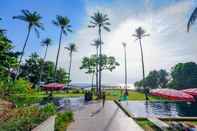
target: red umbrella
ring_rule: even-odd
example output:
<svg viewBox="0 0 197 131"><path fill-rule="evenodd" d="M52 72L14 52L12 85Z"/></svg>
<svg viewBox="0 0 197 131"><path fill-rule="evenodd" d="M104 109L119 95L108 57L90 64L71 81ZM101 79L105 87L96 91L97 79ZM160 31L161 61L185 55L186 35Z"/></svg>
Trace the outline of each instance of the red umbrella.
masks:
<svg viewBox="0 0 197 131"><path fill-rule="evenodd" d="M48 83L50 84L43 85L43 89L46 90L51 90L49 91L58 90L62 90L64 88L64 84L56 83Z"/></svg>
<svg viewBox="0 0 197 131"><path fill-rule="evenodd" d="M191 89L180 90L183 91L185 93L189 94L193 96L197 97L197 88L189 88Z"/></svg>
<svg viewBox="0 0 197 131"><path fill-rule="evenodd" d="M151 92L152 95L162 97L170 100L181 101L195 101L194 97L193 96L188 94L181 91L176 90L172 89L154 89L155 90L151 90L150 94Z"/></svg>

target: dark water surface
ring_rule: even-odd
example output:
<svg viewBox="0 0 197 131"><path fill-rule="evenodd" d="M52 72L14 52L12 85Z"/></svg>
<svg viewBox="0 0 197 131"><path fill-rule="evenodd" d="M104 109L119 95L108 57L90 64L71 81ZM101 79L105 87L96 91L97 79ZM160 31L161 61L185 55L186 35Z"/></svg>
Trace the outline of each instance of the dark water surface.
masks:
<svg viewBox="0 0 197 131"><path fill-rule="evenodd" d="M124 107L132 114L136 117L146 117L150 116L163 117L197 117L197 103L178 102L162 101L152 101L148 102L142 101L127 101L129 102L124 101L126 102L121 102L123 106Z"/></svg>

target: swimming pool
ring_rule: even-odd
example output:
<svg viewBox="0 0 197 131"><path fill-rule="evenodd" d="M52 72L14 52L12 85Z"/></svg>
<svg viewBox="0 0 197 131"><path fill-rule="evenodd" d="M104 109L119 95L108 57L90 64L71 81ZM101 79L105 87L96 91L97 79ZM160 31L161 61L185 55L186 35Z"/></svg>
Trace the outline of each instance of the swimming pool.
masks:
<svg viewBox="0 0 197 131"><path fill-rule="evenodd" d="M142 101L127 101L129 102L124 101L126 102L121 102L122 106L126 109L132 114L135 116L133 117L148 117L152 116L157 117L197 117L197 103L191 103L189 104L185 102L180 102L162 101L148 101L150 102Z"/></svg>

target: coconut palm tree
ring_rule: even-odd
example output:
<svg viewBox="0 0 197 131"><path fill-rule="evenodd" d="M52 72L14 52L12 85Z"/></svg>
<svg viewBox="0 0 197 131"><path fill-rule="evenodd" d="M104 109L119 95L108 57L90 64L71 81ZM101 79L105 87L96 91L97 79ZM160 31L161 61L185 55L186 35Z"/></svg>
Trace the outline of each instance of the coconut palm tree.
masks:
<svg viewBox="0 0 197 131"><path fill-rule="evenodd" d="M102 41L101 34L101 30L103 29L109 32L110 30L108 26L111 24L107 21L109 21L108 15L102 13L98 11L99 12L94 13L93 17L92 15L91 18L92 20L90 21L90 25L87 27L92 28L98 28L99 42L101 43ZM101 78L102 74L101 74L102 72L101 65L102 49L102 45L103 44L99 44L99 59L100 57L99 61L100 59L99 64L99 85L98 83L99 87L99 95L101 95L101 80L102 76Z"/></svg>
<svg viewBox="0 0 197 131"><path fill-rule="evenodd" d="M197 6L192 13L187 24L187 29L188 33L190 29L190 26L194 24L197 18Z"/></svg>
<svg viewBox="0 0 197 131"><path fill-rule="evenodd" d="M48 47L52 45L52 40L49 38L45 38L47 39L43 39L41 42L41 46L45 47L45 51L43 59L44 61L45 62L48 50ZM43 68L43 65L41 65L40 79L40 83L42 79Z"/></svg>
<svg viewBox="0 0 197 131"><path fill-rule="evenodd" d="M45 47L45 53L43 58L45 62L47 54L48 51L48 47L52 45L52 40L50 38L45 38L47 39L43 39L41 42L41 46Z"/></svg>
<svg viewBox="0 0 197 131"><path fill-rule="evenodd" d="M96 41L95 39L91 45L96 47L96 55L98 59L99 56L99 47L100 43L99 39L96 39ZM96 91L98 94L99 89L98 91L98 63L96 63Z"/></svg>
<svg viewBox="0 0 197 131"><path fill-rule="evenodd" d="M127 84L127 58L126 45L127 47L126 43L123 42L122 44L124 49L124 55L125 69L125 94L128 95Z"/></svg>
<svg viewBox="0 0 197 131"><path fill-rule="evenodd" d="M139 27L135 30L135 34L132 35L138 39L136 40L139 40L141 55L142 65L142 69L143 83L145 79L145 75L144 62L143 52L141 40L143 37L146 37L150 35L145 33L147 32L141 27ZM146 100L148 100L148 92L145 86L144 87L144 83L143 85L144 91Z"/></svg>
<svg viewBox="0 0 197 131"><path fill-rule="evenodd" d="M0 34L4 35L2 34L4 34L6 30L5 29L1 29L0 27ZM0 22L2 19L3 18L0 18Z"/></svg>
<svg viewBox="0 0 197 131"><path fill-rule="evenodd" d="M55 78L56 80L56 76L57 70L58 62L60 50L62 37L63 34L66 35L69 33L67 32L72 32L71 28L70 21L66 16L62 16L58 15L56 16L56 20L53 20L52 23L56 26L60 28L59 44L56 60L55 69Z"/></svg>
<svg viewBox="0 0 197 131"><path fill-rule="evenodd" d="M28 25L27 27L28 31L27 29L27 34L22 50L21 55L19 61L19 65L17 71L17 73L16 78L19 72L21 62L24 55L24 53L29 37L32 29L34 29L38 37L39 37L39 29L45 30L44 29L43 24L40 22L42 18L39 13L35 12L37 11L31 12L28 10L23 10L21 11L22 15L14 16L13 15L13 19L18 19L23 21L27 23Z"/></svg>
<svg viewBox="0 0 197 131"><path fill-rule="evenodd" d="M73 52L76 52L77 50L76 44L74 43L70 43L68 47L65 47L65 49L69 51L70 60L69 65L69 70L68 68L69 74L69 82L70 80L71 66L72 64L72 56Z"/></svg>

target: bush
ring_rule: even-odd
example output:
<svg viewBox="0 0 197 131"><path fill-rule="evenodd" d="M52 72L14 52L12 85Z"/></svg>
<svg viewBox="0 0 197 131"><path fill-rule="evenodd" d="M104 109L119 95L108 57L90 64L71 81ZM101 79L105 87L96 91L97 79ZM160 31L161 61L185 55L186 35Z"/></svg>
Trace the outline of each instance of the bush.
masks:
<svg viewBox="0 0 197 131"><path fill-rule="evenodd" d="M55 129L57 131L65 131L65 130L70 122L73 121L73 113L71 112L66 112L62 113L58 113L56 118L56 122Z"/></svg>
<svg viewBox="0 0 197 131"><path fill-rule="evenodd" d="M22 93L27 94L28 93L32 93L32 89L31 88L32 84L26 80L22 79L17 80L15 81L12 89L12 93L20 93L21 94Z"/></svg>
<svg viewBox="0 0 197 131"><path fill-rule="evenodd" d="M56 112L56 107L54 105L50 104L48 104L48 105L41 109L38 109L40 108L33 106L35 107L26 107L14 109L15 110L11 111L6 119L0 121L0 127L1 131L28 131L34 128L39 125L39 124L45 120L50 116L55 114Z"/></svg>

